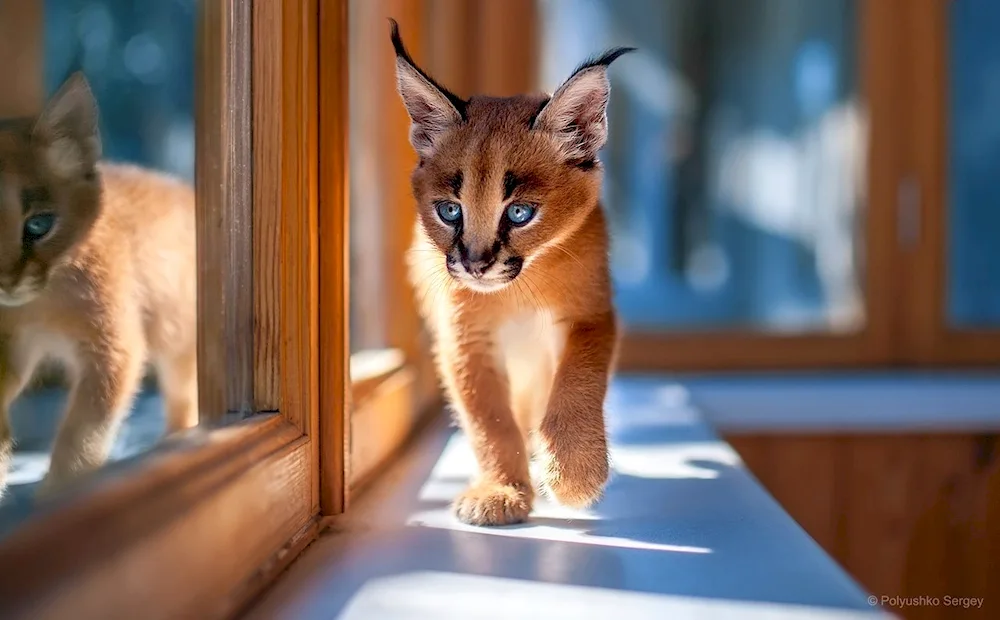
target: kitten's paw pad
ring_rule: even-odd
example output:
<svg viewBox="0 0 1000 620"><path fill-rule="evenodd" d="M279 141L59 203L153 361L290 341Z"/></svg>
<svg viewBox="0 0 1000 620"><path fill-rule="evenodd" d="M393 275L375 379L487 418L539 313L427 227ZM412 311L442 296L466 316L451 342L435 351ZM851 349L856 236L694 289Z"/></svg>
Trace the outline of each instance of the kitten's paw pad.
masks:
<svg viewBox="0 0 1000 620"><path fill-rule="evenodd" d="M469 488L455 500L453 508L458 519L466 524L480 526L494 526L514 524L524 522L531 511L532 495L530 487L526 485L481 484Z"/></svg>
<svg viewBox="0 0 1000 620"><path fill-rule="evenodd" d="M538 456L541 466L541 487L560 504L575 509L586 508L601 498L610 473L606 442L585 443L562 449L557 443L542 441Z"/></svg>

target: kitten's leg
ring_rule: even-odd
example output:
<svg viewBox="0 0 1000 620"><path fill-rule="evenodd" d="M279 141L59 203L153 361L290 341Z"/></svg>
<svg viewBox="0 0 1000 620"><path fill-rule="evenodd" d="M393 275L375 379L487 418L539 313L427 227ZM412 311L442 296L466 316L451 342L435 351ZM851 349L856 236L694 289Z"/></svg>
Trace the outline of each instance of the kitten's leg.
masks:
<svg viewBox="0 0 1000 620"><path fill-rule="evenodd" d="M495 364L489 343L480 337L450 334L439 344L442 376L449 394L461 417L461 422L474 451L481 472L478 480L457 498L454 504L455 513L461 521L474 525L501 525L523 522L530 512L533 496L526 452L522 436L510 409L507 381Z"/></svg>
<svg viewBox="0 0 1000 620"><path fill-rule="evenodd" d="M616 325L613 316L609 315L597 322L573 324L569 331L562 359L557 370L546 414L539 427L537 435L544 485L561 504L572 507L585 507L599 498L609 475L608 452L603 408L615 349Z"/></svg>
<svg viewBox="0 0 1000 620"><path fill-rule="evenodd" d="M198 401L196 351L192 350L181 355L161 359L157 365L158 381L165 404L166 420L166 433L170 434L196 426L198 422Z"/></svg>
<svg viewBox="0 0 1000 620"><path fill-rule="evenodd" d="M142 348L141 331L133 329L126 338L123 333L110 334L100 348L93 349L81 356L77 377L69 398L68 406L53 445L50 468L38 491L43 496L58 491L80 475L98 468L106 462L119 427L129 411L143 375L144 355ZM131 323L118 316L118 329Z"/></svg>
<svg viewBox="0 0 1000 620"><path fill-rule="evenodd" d="M511 396L511 406L529 456L534 452L535 431L545 414L554 375L554 364L544 360L538 365L518 368L518 364L508 365L507 372Z"/></svg>
<svg viewBox="0 0 1000 620"><path fill-rule="evenodd" d="M13 359L6 357L0 360L0 498L4 495L7 485L7 480L12 462L12 457L14 442L10 427L10 420L9 409L27 383L27 378L31 376L32 368L18 368Z"/></svg>

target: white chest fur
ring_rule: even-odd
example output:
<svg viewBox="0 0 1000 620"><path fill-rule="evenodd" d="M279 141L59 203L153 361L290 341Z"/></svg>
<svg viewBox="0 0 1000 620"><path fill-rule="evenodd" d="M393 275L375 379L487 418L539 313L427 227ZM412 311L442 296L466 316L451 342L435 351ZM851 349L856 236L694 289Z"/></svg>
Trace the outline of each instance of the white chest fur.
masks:
<svg viewBox="0 0 1000 620"><path fill-rule="evenodd" d="M495 333L494 340L498 366L506 371L511 391L511 404L521 428L534 428L544 413L554 377L565 347L567 332L566 325L555 322L550 312L539 311L519 314L504 322Z"/></svg>
<svg viewBox="0 0 1000 620"><path fill-rule="evenodd" d="M29 328L19 333L12 339L9 362L27 376L32 376L39 365L53 365L61 367L68 375L76 374L78 370L78 360L76 344L61 334L42 328Z"/></svg>

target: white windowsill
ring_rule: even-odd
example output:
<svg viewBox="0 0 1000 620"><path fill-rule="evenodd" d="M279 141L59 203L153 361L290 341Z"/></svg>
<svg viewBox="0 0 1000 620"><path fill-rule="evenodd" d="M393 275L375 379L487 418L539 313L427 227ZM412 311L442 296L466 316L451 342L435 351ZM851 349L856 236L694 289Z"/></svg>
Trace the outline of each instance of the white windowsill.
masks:
<svg viewBox="0 0 1000 620"><path fill-rule="evenodd" d="M535 618L578 620L589 618L858 618L893 617L867 604L867 595L781 508L746 471L735 452L708 427L679 385L664 380L618 379L609 397L608 419L615 473L603 501L590 511L574 512L540 501L527 524L505 528L473 528L457 523L447 504L474 471L472 455L462 435L440 423L337 524L335 532L318 540L248 614L249 618L344 619Z"/></svg>
<svg viewBox="0 0 1000 620"><path fill-rule="evenodd" d="M980 371L909 371L905 372L779 373L758 376L744 375L739 377L723 376L678 378L675 385L716 431L727 436L758 433L806 434L905 433L1000 433L1000 373Z"/></svg>

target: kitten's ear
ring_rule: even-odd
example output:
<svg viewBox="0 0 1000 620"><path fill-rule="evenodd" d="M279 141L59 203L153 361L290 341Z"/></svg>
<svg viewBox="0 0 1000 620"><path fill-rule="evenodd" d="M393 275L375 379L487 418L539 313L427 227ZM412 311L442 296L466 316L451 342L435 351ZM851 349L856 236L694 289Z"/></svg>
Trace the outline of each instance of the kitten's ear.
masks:
<svg viewBox="0 0 1000 620"><path fill-rule="evenodd" d="M98 127L98 117L97 104L87 81L81 72L74 72L50 99L35 124L33 134L43 146L48 164L56 174L67 178L83 175L90 171L100 158L102 149Z"/></svg>
<svg viewBox="0 0 1000 620"><path fill-rule="evenodd" d="M391 38L396 55L397 86L411 121L409 136L411 144L421 158L429 156L433 151L437 140L447 130L462 122L465 118L466 102L441 86L415 64L402 43L397 22L391 19Z"/></svg>
<svg viewBox="0 0 1000 620"><path fill-rule="evenodd" d="M599 57L583 63L557 90L535 118L532 128L553 133L560 141L563 153L568 161L589 161L594 159L607 140L608 130L607 109L610 93L610 83L607 76L608 66L618 57L635 49L620 47L611 50Z"/></svg>

